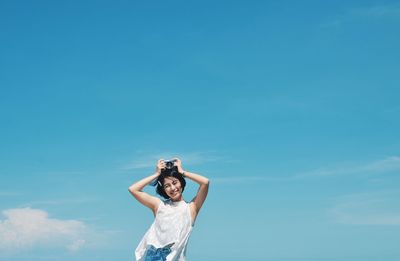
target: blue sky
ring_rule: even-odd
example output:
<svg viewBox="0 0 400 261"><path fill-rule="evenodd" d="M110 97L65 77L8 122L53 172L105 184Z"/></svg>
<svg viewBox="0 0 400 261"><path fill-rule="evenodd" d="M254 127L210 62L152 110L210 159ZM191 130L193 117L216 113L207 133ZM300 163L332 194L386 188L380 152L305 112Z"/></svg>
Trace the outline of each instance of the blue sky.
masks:
<svg viewBox="0 0 400 261"><path fill-rule="evenodd" d="M351 261L400 260L400 145L399 134L400 6L400 1L368 1L361 1L117 1L1 1L0 6L0 89L0 178L0 259L9 261L74 260L133 260L133 251L152 221L152 213L133 199L126 189L135 181L152 173L157 158L180 157L186 170L206 175L211 181L209 196L199 217L189 243L188 260ZM188 201L196 192L196 185L188 181L185 197Z"/></svg>

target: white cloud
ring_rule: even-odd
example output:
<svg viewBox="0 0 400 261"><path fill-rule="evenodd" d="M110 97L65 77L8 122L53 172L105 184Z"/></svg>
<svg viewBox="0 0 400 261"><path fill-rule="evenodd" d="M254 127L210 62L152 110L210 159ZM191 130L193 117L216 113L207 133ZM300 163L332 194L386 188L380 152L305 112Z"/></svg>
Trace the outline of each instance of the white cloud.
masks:
<svg viewBox="0 0 400 261"><path fill-rule="evenodd" d="M328 210L329 215L336 223L355 225L400 225L400 206L399 201L400 195L399 191L386 191L382 192L355 194L338 198L335 206Z"/></svg>
<svg viewBox="0 0 400 261"><path fill-rule="evenodd" d="M222 159L221 157L217 156L212 152L193 152L187 153L165 152L160 153L156 153L151 155L141 155L136 157L131 163L127 164L122 167L123 170L139 169L146 168L155 168L158 159L170 159L176 157L181 158L183 166L190 165L194 165L201 164L207 162L216 161Z"/></svg>
<svg viewBox="0 0 400 261"><path fill-rule="evenodd" d="M1 213L5 216L5 220L0 220L0 249L21 249L33 247L44 244L50 246L63 246L72 251L75 251L79 249L84 245L85 241L84 237L86 226L83 222L74 220L67 220L53 219L48 217L48 213L42 210L29 208L18 208L5 210Z"/></svg>

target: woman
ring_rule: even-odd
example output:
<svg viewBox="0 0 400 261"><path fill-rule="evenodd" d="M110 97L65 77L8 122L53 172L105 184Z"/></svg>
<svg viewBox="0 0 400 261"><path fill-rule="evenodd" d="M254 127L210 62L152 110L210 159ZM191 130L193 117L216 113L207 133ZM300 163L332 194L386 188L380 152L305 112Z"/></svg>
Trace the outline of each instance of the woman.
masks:
<svg viewBox="0 0 400 261"><path fill-rule="evenodd" d="M178 158L174 158L172 162L167 162L162 159L158 160L155 173L135 183L129 187L130 193L143 205L151 209L155 217L154 222L144 236L136 249L135 254L137 261L181 261L185 260L187 243L197 216L207 196L209 185L209 180L203 176L183 170L181 162ZM182 194L186 184L185 177L199 184L199 188L195 197L189 203L185 201ZM156 192L167 200L161 200L142 191L145 186L149 184L156 180L157 184Z"/></svg>

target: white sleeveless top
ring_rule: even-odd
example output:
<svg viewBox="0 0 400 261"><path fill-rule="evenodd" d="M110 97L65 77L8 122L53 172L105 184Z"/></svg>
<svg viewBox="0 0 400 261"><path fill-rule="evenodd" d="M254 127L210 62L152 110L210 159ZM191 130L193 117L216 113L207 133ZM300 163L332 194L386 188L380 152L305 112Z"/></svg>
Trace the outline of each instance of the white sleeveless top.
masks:
<svg viewBox="0 0 400 261"><path fill-rule="evenodd" d="M150 246L152 246L157 249L167 247L170 252L166 257L166 261L184 261L185 259L187 243L193 227L189 204L183 200L178 202L174 202L170 200L161 201L161 202L157 210L155 220L140 242L135 251L136 260L141 261L145 260L146 252Z"/></svg>

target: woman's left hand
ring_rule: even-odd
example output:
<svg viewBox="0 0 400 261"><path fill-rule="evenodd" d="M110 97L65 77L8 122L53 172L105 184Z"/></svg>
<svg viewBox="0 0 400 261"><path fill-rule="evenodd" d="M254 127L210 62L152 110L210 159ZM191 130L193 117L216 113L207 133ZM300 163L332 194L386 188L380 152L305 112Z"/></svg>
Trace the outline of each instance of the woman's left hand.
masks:
<svg viewBox="0 0 400 261"><path fill-rule="evenodd" d="M182 163L180 159L178 158L174 158L175 161L174 164L177 168L179 173L184 173L184 171L182 167Z"/></svg>

